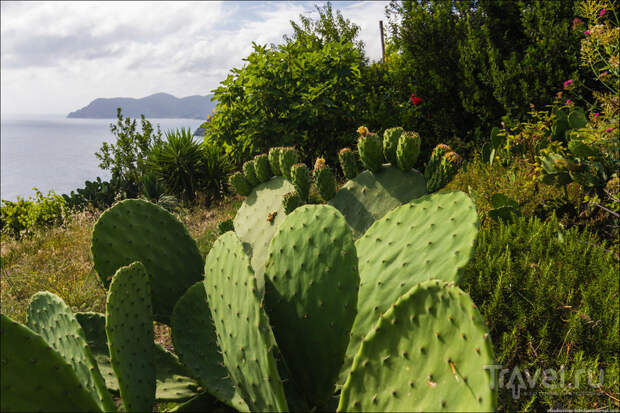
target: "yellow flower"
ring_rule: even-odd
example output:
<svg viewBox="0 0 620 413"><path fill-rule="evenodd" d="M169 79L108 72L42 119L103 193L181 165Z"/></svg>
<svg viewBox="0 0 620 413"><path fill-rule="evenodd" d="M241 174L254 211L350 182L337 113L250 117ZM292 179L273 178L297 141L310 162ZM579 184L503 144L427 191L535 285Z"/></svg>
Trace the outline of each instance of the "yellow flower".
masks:
<svg viewBox="0 0 620 413"><path fill-rule="evenodd" d="M369 130L368 128L364 126L360 126L357 130L358 133L362 136L367 136L369 134Z"/></svg>

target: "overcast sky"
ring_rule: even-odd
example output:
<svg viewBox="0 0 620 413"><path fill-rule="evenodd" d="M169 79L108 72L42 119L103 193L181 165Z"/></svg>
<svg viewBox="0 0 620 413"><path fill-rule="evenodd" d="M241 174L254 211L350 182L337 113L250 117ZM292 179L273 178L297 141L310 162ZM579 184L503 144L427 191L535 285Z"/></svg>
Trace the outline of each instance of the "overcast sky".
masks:
<svg viewBox="0 0 620 413"><path fill-rule="evenodd" d="M252 41L262 44L281 43L283 34L291 34L290 19L297 20L300 13L317 16L313 4L323 5L323 2L117 2L1 2L1 113L6 114L66 113L81 108L97 97L142 97L159 92L168 92L178 97L209 94L233 67L241 67L243 58L250 54ZM347 2L332 2L335 8L361 27L361 39L365 43L367 55L374 61L381 56L378 20L385 20L385 1Z"/></svg>

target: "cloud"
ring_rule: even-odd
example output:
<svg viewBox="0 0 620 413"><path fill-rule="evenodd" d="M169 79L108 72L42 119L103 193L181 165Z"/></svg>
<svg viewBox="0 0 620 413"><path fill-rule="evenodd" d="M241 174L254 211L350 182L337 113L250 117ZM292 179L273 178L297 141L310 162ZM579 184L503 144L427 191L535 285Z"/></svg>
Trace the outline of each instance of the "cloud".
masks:
<svg viewBox="0 0 620 413"><path fill-rule="evenodd" d="M243 66L243 60L252 50L252 41L260 44L281 43L283 34L291 34L290 20L297 20L299 14L314 14L314 2L208 2L2 2L0 28L2 113L69 112L85 105L95 98L123 96L140 97L163 91L179 96L211 93L233 68ZM380 41L378 31L378 20L382 19L386 2L337 2L332 5L362 28L360 37L365 42L368 55L375 60L380 57Z"/></svg>

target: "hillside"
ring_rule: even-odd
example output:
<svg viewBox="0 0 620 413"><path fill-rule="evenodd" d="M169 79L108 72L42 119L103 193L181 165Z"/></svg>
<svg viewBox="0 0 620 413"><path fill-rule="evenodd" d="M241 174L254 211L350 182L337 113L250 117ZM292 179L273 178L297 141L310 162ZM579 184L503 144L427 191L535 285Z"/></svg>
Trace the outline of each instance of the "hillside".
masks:
<svg viewBox="0 0 620 413"><path fill-rule="evenodd" d="M172 95L165 93L158 93L139 99L122 97L116 98L98 98L94 100L86 106L67 115L68 118L115 118L118 107L122 108L123 114L128 117L136 118L143 114L148 118L181 118L206 119L207 115L215 108L216 102L211 101L212 95L201 96L195 95L182 98L178 98Z"/></svg>

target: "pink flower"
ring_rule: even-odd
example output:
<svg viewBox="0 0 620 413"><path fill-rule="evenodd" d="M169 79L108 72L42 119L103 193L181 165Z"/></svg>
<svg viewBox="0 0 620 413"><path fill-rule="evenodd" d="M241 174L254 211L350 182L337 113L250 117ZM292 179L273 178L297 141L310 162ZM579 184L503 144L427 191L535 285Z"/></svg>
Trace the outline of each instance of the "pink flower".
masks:
<svg viewBox="0 0 620 413"><path fill-rule="evenodd" d="M601 113L597 112L593 114L594 117L598 117L600 114Z"/></svg>
<svg viewBox="0 0 620 413"><path fill-rule="evenodd" d="M563 87L566 89L572 85L573 84L573 80L572 79L568 79L570 80L566 80L563 84Z"/></svg>
<svg viewBox="0 0 620 413"><path fill-rule="evenodd" d="M576 17L573 21L572 29L575 30L580 26L584 24L584 23L581 19Z"/></svg>
<svg viewBox="0 0 620 413"><path fill-rule="evenodd" d="M611 133L613 130L613 128L609 128L604 131L607 133Z"/></svg>
<svg viewBox="0 0 620 413"><path fill-rule="evenodd" d="M583 33L586 35L590 35L590 30L587 30Z"/></svg>
<svg viewBox="0 0 620 413"><path fill-rule="evenodd" d="M609 74L609 72L607 71L605 71L601 73L600 76L601 79L606 78Z"/></svg>
<svg viewBox="0 0 620 413"><path fill-rule="evenodd" d="M602 9L599 14L599 17L603 16L606 12L606 9Z"/></svg>
<svg viewBox="0 0 620 413"><path fill-rule="evenodd" d="M571 104L573 102L569 99L567 99L566 102L567 105Z"/></svg>

